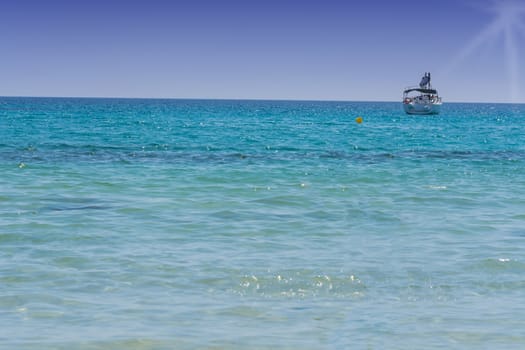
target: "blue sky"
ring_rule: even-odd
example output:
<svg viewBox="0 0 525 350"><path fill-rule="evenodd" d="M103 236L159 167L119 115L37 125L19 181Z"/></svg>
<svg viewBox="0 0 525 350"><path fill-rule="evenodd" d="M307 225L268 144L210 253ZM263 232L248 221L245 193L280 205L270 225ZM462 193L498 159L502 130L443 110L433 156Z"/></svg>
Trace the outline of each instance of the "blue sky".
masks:
<svg viewBox="0 0 525 350"><path fill-rule="evenodd" d="M525 102L525 67L521 64L525 59L525 1L475 1L471 0L405 1L369 0L364 1L226 0L167 1L163 0L95 0L43 1L20 0L0 2L0 96L52 96L270 99L355 100L400 101L402 89L418 83L422 74L427 71L433 72L433 83L446 101L489 102Z"/></svg>

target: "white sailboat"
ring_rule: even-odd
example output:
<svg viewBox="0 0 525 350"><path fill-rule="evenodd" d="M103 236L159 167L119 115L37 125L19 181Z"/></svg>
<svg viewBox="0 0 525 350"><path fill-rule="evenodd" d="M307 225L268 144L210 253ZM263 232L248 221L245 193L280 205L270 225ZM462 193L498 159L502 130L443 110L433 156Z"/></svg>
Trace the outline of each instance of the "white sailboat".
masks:
<svg viewBox="0 0 525 350"><path fill-rule="evenodd" d="M437 90L432 88L430 81L431 81L431 77L430 73L425 73L418 87L410 87L405 89L403 93L403 106L406 113L409 114L425 115L432 114L439 114L442 103L442 99L439 96Z"/></svg>

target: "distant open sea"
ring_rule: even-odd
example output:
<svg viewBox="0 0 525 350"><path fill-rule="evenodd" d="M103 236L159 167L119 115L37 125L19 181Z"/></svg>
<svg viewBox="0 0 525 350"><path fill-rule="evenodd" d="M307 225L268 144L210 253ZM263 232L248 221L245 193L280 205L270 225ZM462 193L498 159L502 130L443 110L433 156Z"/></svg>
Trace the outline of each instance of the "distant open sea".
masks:
<svg viewBox="0 0 525 350"><path fill-rule="evenodd" d="M408 116L399 103L190 100L5 98L0 98L0 349L11 349L507 349L525 349L525 105L444 103L440 116Z"/></svg>

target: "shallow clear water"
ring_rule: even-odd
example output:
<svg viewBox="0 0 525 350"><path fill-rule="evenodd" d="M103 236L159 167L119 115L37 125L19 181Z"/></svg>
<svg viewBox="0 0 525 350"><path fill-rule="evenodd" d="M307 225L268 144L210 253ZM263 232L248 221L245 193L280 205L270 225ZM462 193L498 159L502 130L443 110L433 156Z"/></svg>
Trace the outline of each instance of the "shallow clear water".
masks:
<svg viewBox="0 0 525 350"><path fill-rule="evenodd" d="M461 349L525 349L525 129L525 105L445 104L439 116L405 116L399 103L314 102L0 98L0 348L13 349ZM355 123L356 116L363 116L363 124Z"/></svg>

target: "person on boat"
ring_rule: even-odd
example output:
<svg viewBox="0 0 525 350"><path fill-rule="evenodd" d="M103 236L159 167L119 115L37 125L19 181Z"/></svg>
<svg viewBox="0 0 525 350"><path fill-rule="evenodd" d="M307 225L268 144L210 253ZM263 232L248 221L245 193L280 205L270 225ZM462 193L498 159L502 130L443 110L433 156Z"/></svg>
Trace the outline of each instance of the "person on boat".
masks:
<svg viewBox="0 0 525 350"><path fill-rule="evenodd" d="M425 88L430 81L430 73L425 72L424 76L421 81L419 85L420 85L420 88Z"/></svg>

